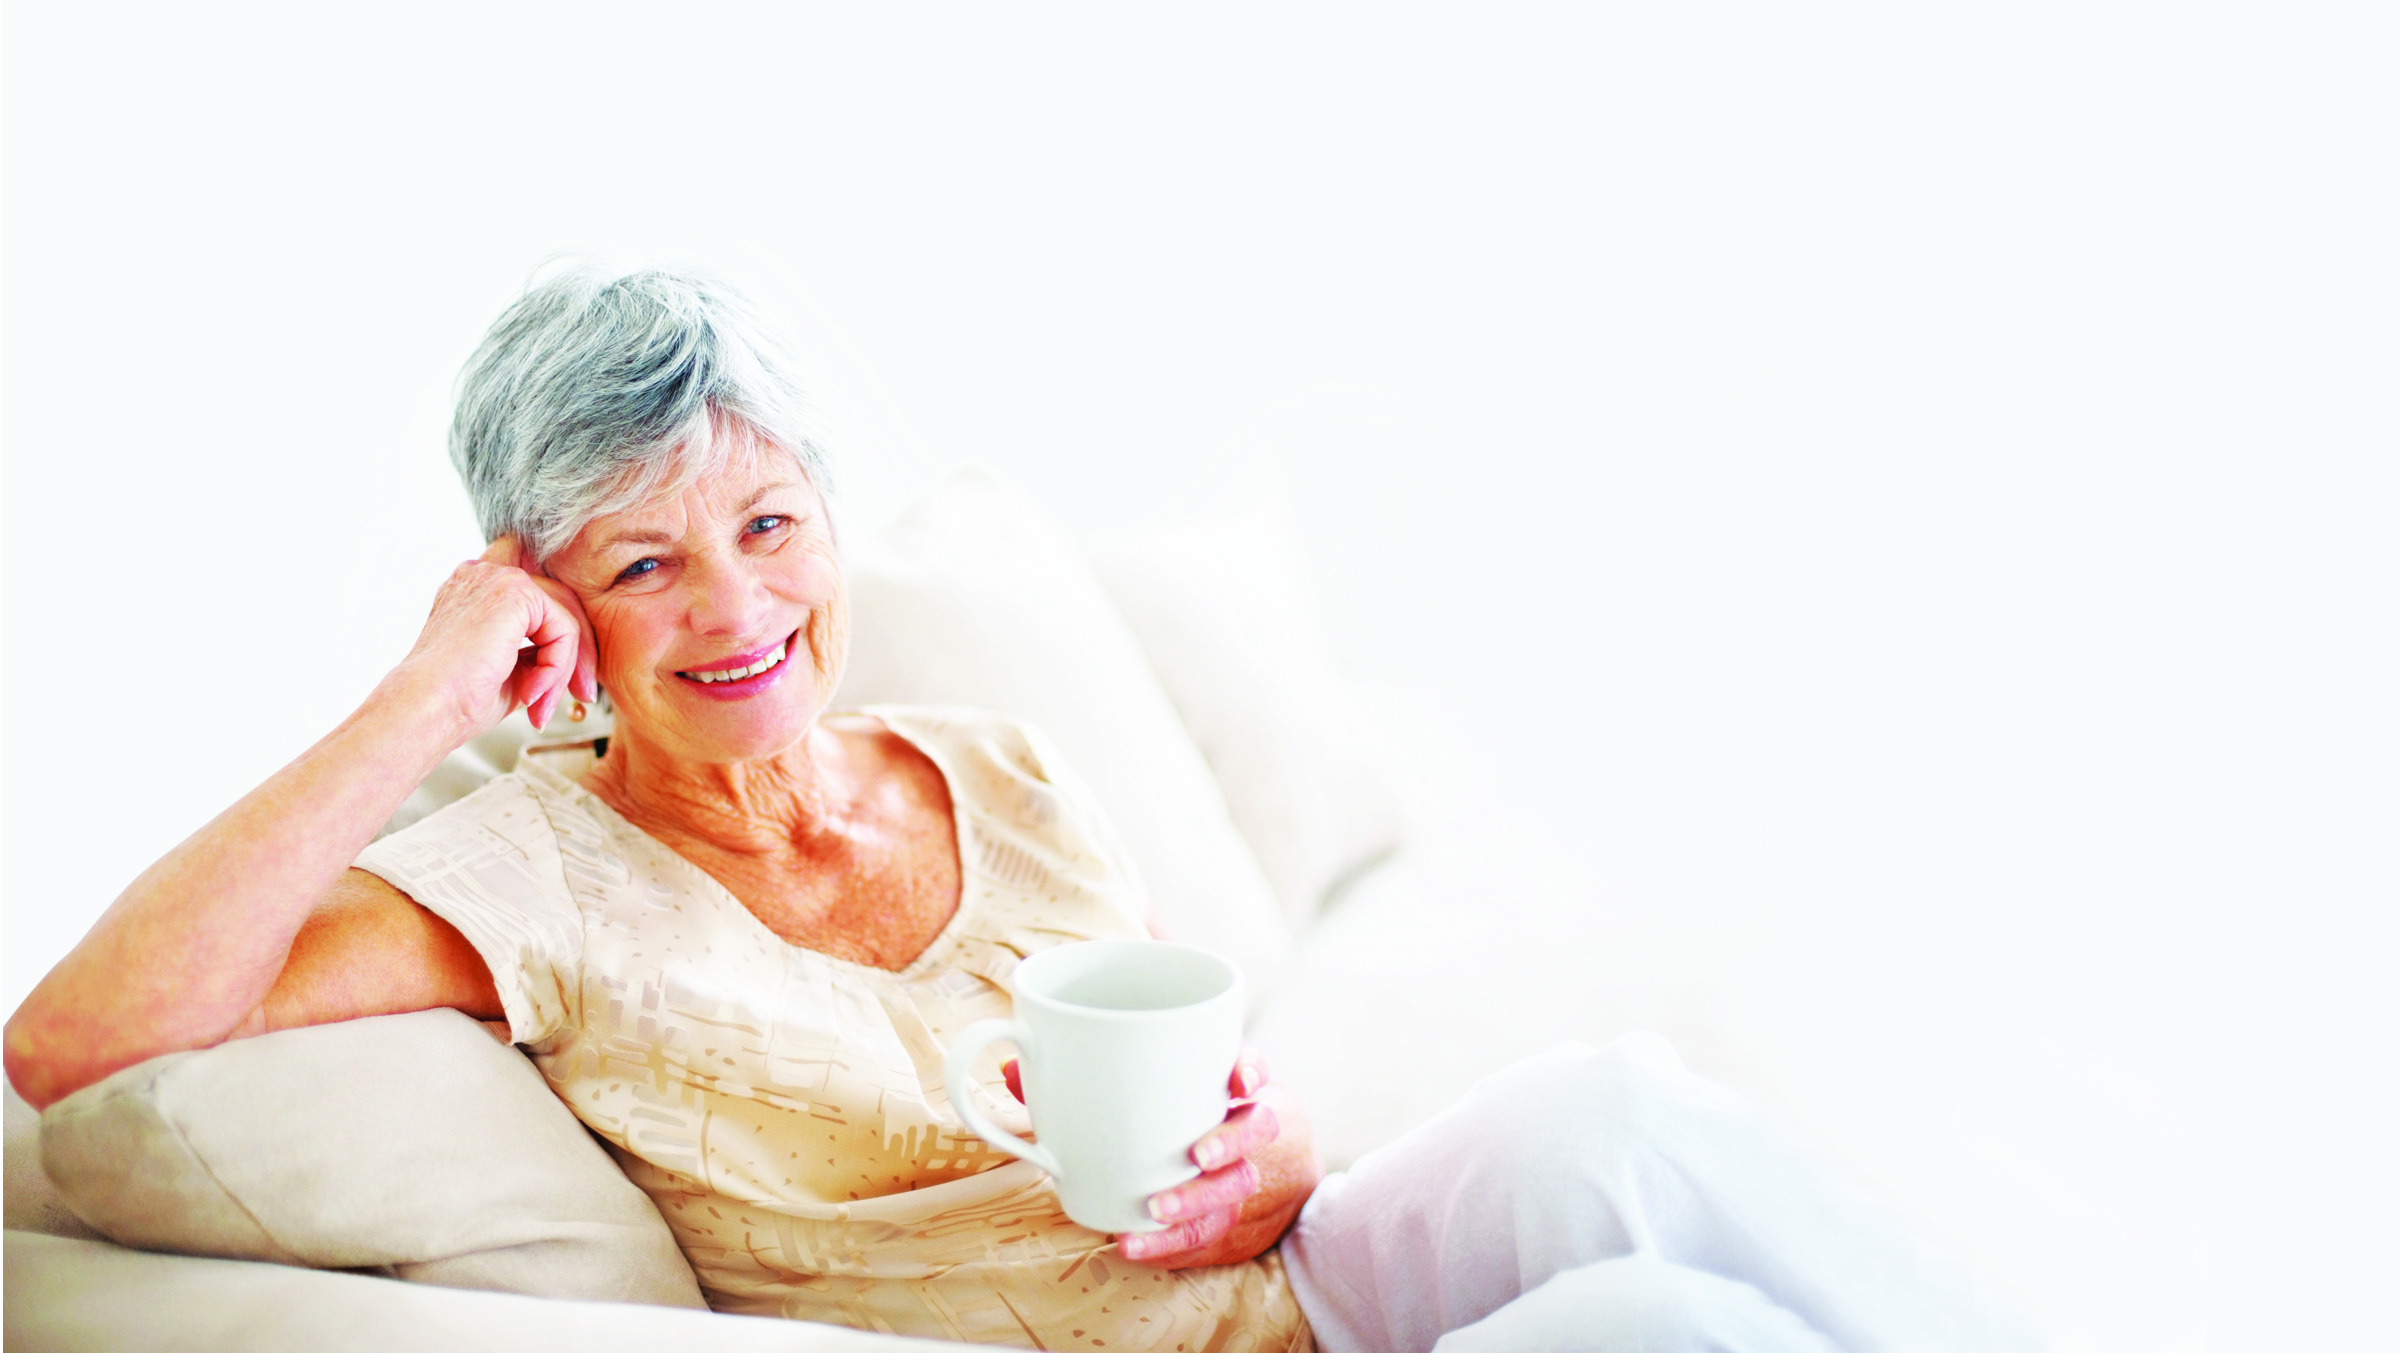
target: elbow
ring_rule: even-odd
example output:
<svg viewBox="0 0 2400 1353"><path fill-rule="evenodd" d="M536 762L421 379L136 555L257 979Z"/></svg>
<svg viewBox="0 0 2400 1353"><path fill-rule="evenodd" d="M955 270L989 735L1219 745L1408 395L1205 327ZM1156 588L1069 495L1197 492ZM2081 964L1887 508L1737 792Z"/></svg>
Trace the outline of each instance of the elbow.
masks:
<svg viewBox="0 0 2400 1353"><path fill-rule="evenodd" d="M45 999L39 987L7 1020L1 1057L9 1083L28 1104L39 1111L151 1054L119 1044L89 1022Z"/></svg>
<svg viewBox="0 0 2400 1353"><path fill-rule="evenodd" d="M0 1058L10 1085L32 1107L39 1111L125 1068L165 1054L202 1048L265 1031L263 1007L255 1008L232 1030L158 1029L149 1025L133 1028L81 1013L49 999L39 986L7 1021Z"/></svg>
<svg viewBox="0 0 2400 1353"><path fill-rule="evenodd" d="M49 1037L41 1011L35 1008L38 997L30 999L6 1020L4 1048L0 1048L0 1063L4 1063L7 1080L25 1102L36 1110L42 1110L98 1077L77 1081L71 1066L64 1065L55 1039Z"/></svg>
<svg viewBox="0 0 2400 1353"><path fill-rule="evenodd" d="M264 1004L252 1008L229 1028L166 1017L145 1018L116 1007L97 1009L78 999L71 983L59 982L55 971L8 1017L0 1044L0 1060L10 1084L31 1107L41 1110L128 1067L167 1054L203 1048L266 1031Z"/></svg>

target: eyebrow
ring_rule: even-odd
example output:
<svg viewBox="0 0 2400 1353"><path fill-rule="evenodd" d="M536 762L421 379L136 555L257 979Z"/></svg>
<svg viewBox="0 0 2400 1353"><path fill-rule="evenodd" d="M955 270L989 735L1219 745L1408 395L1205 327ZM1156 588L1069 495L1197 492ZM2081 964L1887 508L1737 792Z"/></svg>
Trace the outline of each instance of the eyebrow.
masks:
<svg viewBox="0 0 2400 1353"><path fill-rule="evenodd" d="M595 553L604 552L628 545L661 545L674 543L676 536L662 530L637 530L615 533L598 542L594 549ZM777 492L799 486L797 481L783 481L761 487L744 502L738 511L747 513L764 499Z"/></svg>

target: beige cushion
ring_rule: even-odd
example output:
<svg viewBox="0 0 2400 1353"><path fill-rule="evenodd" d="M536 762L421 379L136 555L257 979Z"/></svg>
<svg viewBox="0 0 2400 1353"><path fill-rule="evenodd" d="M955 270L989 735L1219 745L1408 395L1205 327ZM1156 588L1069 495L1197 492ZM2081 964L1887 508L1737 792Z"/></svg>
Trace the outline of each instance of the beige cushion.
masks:
<svg viewBox="0 0 2400 1353"><path fill-rule="evenodd" d="M9 1085L5 1090L5 1184L0 1189L4 1197L6 1229L82 1239L98 1239L98 1234L73 1213L40 1164L40 1116Z"/></svg>
<svg viewBox="0 0 2400 1353"><path fill-rule="evenodd" d="M1160 920L1170 937L1220 952L1243 970L1253 1008L1267 995L1289 955L1289 941L1273 893L1227 813L1224 799L1142 652L1072 540L1038 508L985 472L969 470L948 477L876 539L846 559L851 605L851 650L837 704L961 704L999 710L1042 728L1103 805L1143 877Z"/></svg>
<svg viewBox="0 0 2400 1353"><path fill-rule="evenodd" d="M457 1290L280 1266L134 1252L108 1244L10 1233L6 1243L6 1348L12 1353L126 1353L133 1351L254 1353L548 1353L956 1353L957 1346L806 1322Z"/></svg>
<svg viewBox="0 0 2400 1353"><path fill-rule="evenodd" d="M1240 515L1121 537L1091 554L1096 572L1144 650L1184 727L1204 756L1238 829L1277 895L1286 924L1296 933L1310 925L1325 897L1347 878L1399 848L1406 832L1401 798L1348 684L1336 671L1290 520L1280 502L1267 501Z"/></svg>
<svg viewBox="0 0 2400 1353"><path fill-rule="evenodd" d="M439 1010L282 1032L144 1062L61 1100L41 1115L42 1161L72 1210L110 1239L142 1248L325 1268L373 1268L413 1282L566 1297L701 1307L697 1284L654 1207L553 1095L531 1063L462 1014Z"/></svg>

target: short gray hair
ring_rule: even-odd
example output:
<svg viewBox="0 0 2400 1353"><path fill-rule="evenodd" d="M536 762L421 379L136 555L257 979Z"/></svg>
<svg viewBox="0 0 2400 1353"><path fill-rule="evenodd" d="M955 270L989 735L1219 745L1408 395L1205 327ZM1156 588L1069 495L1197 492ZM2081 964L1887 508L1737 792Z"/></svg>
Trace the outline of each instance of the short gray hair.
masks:
<svg viewBox="0 0 2400 1353"><path fill-rule="evenodd" d="M794 455L820 493L829 490L823 456L789 355L749 303L723 284L662 271L613 273L581 268L536 284L497 319L462 374L448 447L487 540L514 534L541 560L562 549L589 520L684 485L721 463L747 432Z"/></svg>

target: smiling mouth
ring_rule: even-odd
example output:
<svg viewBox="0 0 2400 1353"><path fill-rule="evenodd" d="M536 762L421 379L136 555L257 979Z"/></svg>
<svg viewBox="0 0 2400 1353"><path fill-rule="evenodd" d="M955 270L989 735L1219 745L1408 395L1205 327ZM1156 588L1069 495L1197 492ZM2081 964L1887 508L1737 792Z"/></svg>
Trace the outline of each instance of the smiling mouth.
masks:
<svg viewBox="0 0 2400 1353"><path fill-rule="evenodd" d="M704 685L714 685L743 681L778 667L788 656L796 636L791 636L767 653L747 665L714 669L677 671L678 677Z"/></svg>

